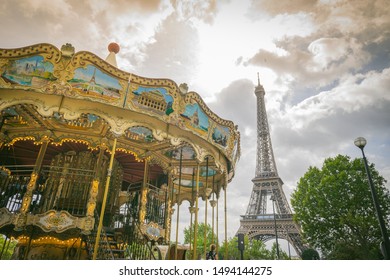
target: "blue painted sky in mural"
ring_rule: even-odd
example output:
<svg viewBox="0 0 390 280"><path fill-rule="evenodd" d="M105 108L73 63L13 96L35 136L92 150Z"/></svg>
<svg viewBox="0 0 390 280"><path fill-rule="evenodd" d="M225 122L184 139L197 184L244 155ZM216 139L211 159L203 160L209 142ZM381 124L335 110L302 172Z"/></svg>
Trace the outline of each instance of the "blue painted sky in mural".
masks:
<svg viewBox="0 0 390 280"><path fill-rule="evenodd" d="M29 57L16 60L15 61L14 63L17 65L18 70L23 70L26 68L26 64L35 68L39 68L44 69L45 72L53 72L53 67L52 63L48 62L44 62L44 60L42 56L38 55L38 56Z"/></svg>
<svg viewBox="0 0 390 280"><path fill-rule="evenodd" d="M95 80L97 84L107 87L114 88L119 90L123 89L122 88L119 84L117 79L110 76L104 73L100 70L92 65L88 65L87 68L78 68L75 70L75 74L73 78L74 79L79 79L88 82L90 81L94 73L95 68L96 69L95 76Z"/></svg>
<svg viewBox="0 0 390 280"><path fill-rule="evenodd" d="M167 103L173 102L173 100L172 96L170 96L165 88L161 87L144 87L140 86L137 88L138 89L132 92L137 95L143 94L141 93L144 92L156 91L160 92L163 96L164 98Z"/></svg>
<svg viewBox="0 0 390 280"><path fill-rule="evenodd" d="M132 127L127 130L132 134L138 135L141 138L139 139L134 139L136 140L140 140L148 142L150 142L154 141L154 138L151 130L147 128L138 126L136 127Z"/></svg>
<svg viewBox="0 0 390 280"><path fill-rule="evenodd" d="M189 104L187 105L184 113L182 114L188 117L191 117L197 111L198 111L199 123L200 126L206 129L210 128L209 127L209 120L207 116L199 106L196 102L195 104Z"/></svg>

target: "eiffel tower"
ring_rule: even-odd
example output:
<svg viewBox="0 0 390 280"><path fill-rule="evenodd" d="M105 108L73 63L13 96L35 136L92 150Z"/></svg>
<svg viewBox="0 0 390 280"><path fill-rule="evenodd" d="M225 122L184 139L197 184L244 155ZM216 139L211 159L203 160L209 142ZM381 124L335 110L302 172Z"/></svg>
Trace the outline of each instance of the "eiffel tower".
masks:
<svg viewBox="0 0 390 280"><path fill-rule="evenodd" d="M274 238L279 237L286 240L292 245L299 256L301 256L302 252L305 248L300 233L300 226L292 220L293 215L285 194L282 188L283 183L278 174L273 153L264 99L265 92L258 76L258 84L255 89L255 94L257 98L257 152L255 178L252 179L253 187L249 203L245 215L241 215L239 233L248 235L249 239L258 239L265 242Z"/></svg>

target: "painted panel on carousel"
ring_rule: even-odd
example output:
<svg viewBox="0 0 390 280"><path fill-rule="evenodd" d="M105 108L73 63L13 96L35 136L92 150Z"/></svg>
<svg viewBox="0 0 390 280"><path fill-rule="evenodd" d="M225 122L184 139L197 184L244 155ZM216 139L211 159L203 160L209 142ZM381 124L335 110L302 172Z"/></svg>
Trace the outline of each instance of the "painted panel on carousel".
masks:
<svg viewBox="0 0 390 280"><path fill-rule="evenodd" d="M13 108L6 108L6 109L1 112L1 113L3 116L7 116L7 118L4 118L4 124L2 125L6 125L14 127L23 127L28 125L27 121Z"/></svg>
<svg viewBox="0 0 390 280"><path fill-rule="evenodd" d="M183 160L187 160L191 159L191 160L196 158L196 154L194 150L191 146L184 146L182 147L174 150L168 151L166 152L166 156L173 158L177 160L180 160L180 152L182 149L182 158Z"/></svg>
<svg viewBox="0 0 390 280"><path fill-rule="evenodd" d="M213 141L218 144L224 147L227 147L228 142L230 134L229 128L224 126L218 125L217 124L213 131L212 136Z"/></svg>
<svg viewBox="0 0 390 280"><path fill-rule="evenodd" d="M217 171L215 170L211 167L201 166L200 169L200 174L198 174L202 177L211 177L217 174ZM182 167L181 169L181 173L187 175L194 175L194 177L196 173L196 169L192 167ZM176 169L176 174L179 174L180 170L180 169L178 166Z"/></svg>
<svg viewBox="0 0 390 280"><path fill-rule="evenodd" d="M126 130L125 134L126 138L137 141L142 142L152 142L155 140L154 138L151 130L147 128L139 126L135 126L137 127L132 127Z"/></svg>
<svg viewBox="0 0 390 280"><path fill-rule="evenodd" d="M68 81L77 92L82 95L87 96L102 98L106 100L115 100L121 98L120 91L122 88L119 83L118 79L104 73L93 65L89 65L85 68L76 68L74 75L72 79Z"/></svg>
<svg viewBox="0 0 390 280"><path fill-rule="evenodd" d="M203 177L211 177L216 174L217 174L216 170L215 170L210 167L207 168L206 166L202 166L200 169L200 176Z"/></svg>
<svg viewBox="0 0 390 280"><path fill-rule="evenodd" d="M39 55L35 56L19 59L14 60L10 60L4 71L1 76L5 81L10 83L15 84L40 88L46 85L51 81L57 80L53 75L53 63L45 61L43 57Z"/></svg>
<svg viewBox="0 0 390 280"><path fill-rule="evenodd" d="M76 128L80 130L85 130L94 126L94 124L101 119L97 116L93 114L87 113L88 114L83 114L78 118L74 120L68 120L63 117L63 115L57 112L53 112L53 117L52 119L56 121L57 124L70 128Z"/></svg>
<svg viewBox="0 0 390 280"><path fill-rule="evenodd" d="M160 87L148 87L138 86L138 88L132 91L133 95L132 101L135 106L139 108L150 110L162 116L165 115L170 115L173 111L173 98L168 92L166 88Z"/></svg>
<svg viewBox="0 0 390 280"><path fill-rule="evenodd" d="M197 103L193 103L195 104L188 104L186 105L184 113L181 114L185 121L185 126L191 130L196 131L198 134L207 136L208 131L210 122L208 117L207 116Z"/></svg>
<svg viewBox="0 0 390 280"><path fill-rule="evenodd" d="M195 168L191 167L182 167L181 169L181 173L183 174L190 175L195 175ZM179 172L180 168L177 168L177 172Z"/></svg>
<svg viewBox="0 0 390 280"><path fill-rule="evenodd" d="M181 179L181 186L184 187L193 188L191 187L196 187L196 183L195 179L193 182L193 180ZM179 179L177 178L173 180L173 183L177 185L179 185ZM201 182L199 182L199 187L203 187L203 183Z"/></svg>

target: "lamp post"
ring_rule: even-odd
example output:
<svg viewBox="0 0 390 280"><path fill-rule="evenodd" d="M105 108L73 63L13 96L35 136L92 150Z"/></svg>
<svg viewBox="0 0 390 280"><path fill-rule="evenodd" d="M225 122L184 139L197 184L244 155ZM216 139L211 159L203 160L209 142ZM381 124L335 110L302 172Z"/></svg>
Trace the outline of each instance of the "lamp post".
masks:
<svg viewBox="0 0 390 280"><path fill-rule="evenodd" d="M278 240L277 228L275 212L274 204L275 200L276 200L274 195L271 195L270 199L272 202L273 211L274 221L275 232L276 246L277 254L277 258L280 259L279 247Z"/></svg>
<svg viewBox="0 0 390 280"><path fill-rule="evenodd" d="M390 259L390 243L387 230L385 224L381 211L378 200L376 191L374 187L371 175L369 171L369 169L366 157L365 158L364 148L367 142L365 138L361 137L357 137L359 138L355 139L354 143L357 147L361 149L368 179L374 205L379 223L381 232L383 239L382 249L384 256L385 259Z"/></svg>

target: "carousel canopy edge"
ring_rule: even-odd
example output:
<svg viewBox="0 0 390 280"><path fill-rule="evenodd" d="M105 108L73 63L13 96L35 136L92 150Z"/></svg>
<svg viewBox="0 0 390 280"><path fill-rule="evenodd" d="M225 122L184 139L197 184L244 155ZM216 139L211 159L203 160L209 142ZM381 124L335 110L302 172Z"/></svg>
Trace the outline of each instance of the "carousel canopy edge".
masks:
<svg viewBox="0 0 390 280"><path fill-rule="evenodd" d="M123 71L116 67L115 53L119 52L119 46L109 44L110 53L106 60L88 51L75 52L74 47L70 44L65 44L59 49L51 44L43 43L24 47L11 49L0 49L0 89L17 90L23 90L45 94L62 95L69 98L81 99L113 106L143 114L151 115L169 124L191 132L215 145L229 160L234 166L239 157L240 149L240 133L232 121L222 119L208 108L199 94L193 91L189 92L186 84L178 85L170 79L147 78Z"/></svg>

